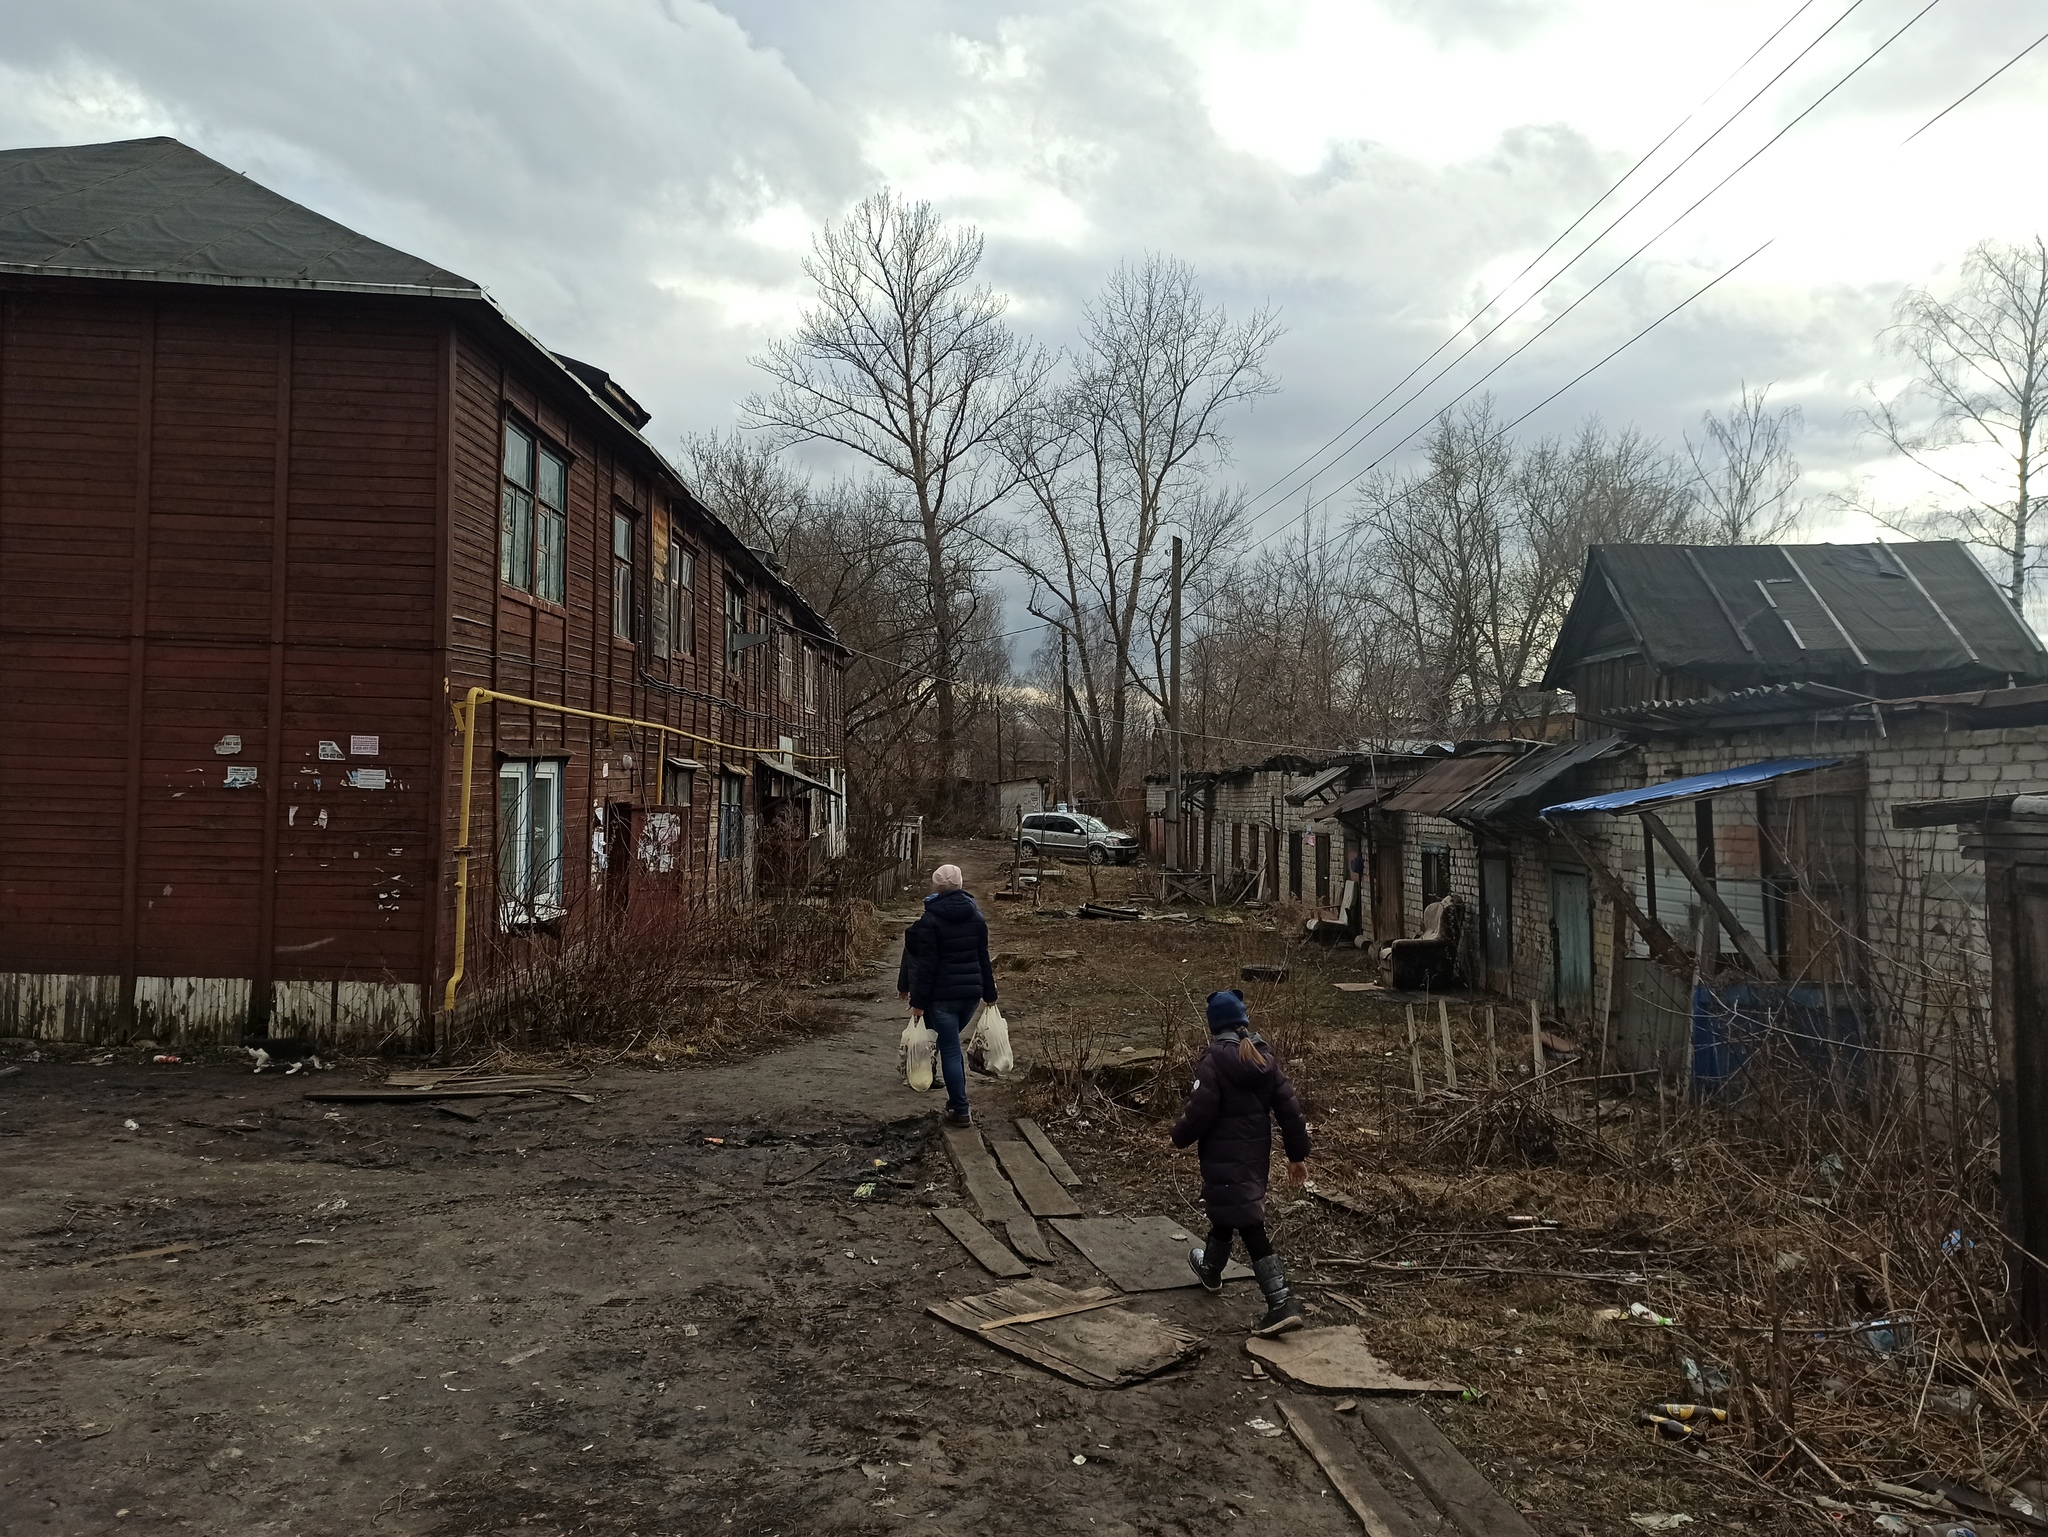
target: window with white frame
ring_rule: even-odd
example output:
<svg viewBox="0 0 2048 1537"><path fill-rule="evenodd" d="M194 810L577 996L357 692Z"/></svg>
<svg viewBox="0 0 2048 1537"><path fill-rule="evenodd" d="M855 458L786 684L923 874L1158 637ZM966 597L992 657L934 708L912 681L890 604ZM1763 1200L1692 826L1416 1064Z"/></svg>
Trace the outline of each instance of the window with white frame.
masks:
<svg viewBox="0 0 2048 1537"><path fill-rule="evenodd" d="M802 655L803 710L807 714L816 714L819 702L819 653L814 649L805 645Z"/></svg>
<svg viewBox="0 0 2048 1537"><path fill-rule="evenodd" d="M612 616L611 633L615 639L633 640L633 567L634 521L628 513L615 511L613 518L612 557Z"/></svg>
<svg viewBox="0 0 2048 1537"><path fill-rule="evenodd" d="M509 930L553 921L563 915L562 856L562 764L559 760L509 760L500 765L498 787L498 874L501 926Z"/></svg>
<svg viewBox="0 0 2048 1537"><path fill-rule="evenodd" d="M780 702L787 704L793 699L796 667L796 636L784 627L776 637L777 657L777 697Z"/></svg>

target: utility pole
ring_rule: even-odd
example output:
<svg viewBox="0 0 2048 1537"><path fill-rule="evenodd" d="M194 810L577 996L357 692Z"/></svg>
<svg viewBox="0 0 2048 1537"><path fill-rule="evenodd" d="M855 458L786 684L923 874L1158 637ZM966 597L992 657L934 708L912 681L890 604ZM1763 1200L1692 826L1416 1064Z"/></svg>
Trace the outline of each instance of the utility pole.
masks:
<svg viewBox="0 0 2048 1537"><path fill-rule="evenodd" d="M1061 641L1061 699L1062 721L1058 792L1056 798L1056 805L1072 805L1071 772L1071 689L1069 671L1069 634L1062 626Z"/></svg>
<svg viewBox="0 0 2048 1537"><path fill-rule="evenodd" d="M1169 869L1178 870L1185 867L1181 833L1182 772L1180 694L1182 619L1183 541L1177 534L1172 540L1171 557L1170 636L1170 673L1168 695L1169 723L1169 795L1166 814L1166 856Z"/></svg>

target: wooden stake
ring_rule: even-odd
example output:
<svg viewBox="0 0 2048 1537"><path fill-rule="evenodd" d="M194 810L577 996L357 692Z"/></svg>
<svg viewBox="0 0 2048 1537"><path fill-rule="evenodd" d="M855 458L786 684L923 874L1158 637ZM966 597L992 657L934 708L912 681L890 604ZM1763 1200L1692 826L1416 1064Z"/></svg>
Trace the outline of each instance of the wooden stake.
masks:
<svg viewBox="0 0 2048 1537"><path fill-rule="evenodd" d="M1419 1044L1414 1006L1408 1004L1405 1008L1406 1018L1407 1040L1410 1054L1413 1090L1418 1101L1424 1096L1425 1092L1421 1050Z"/></svg>
<svg viewBox="0 0 2048 1537"><path fill-rule="evenodd" d="M1440 1031L1447 1089L1454 1091L1459 1087L1453 1042L1447 1002L1439 998Z"/></svg>
<svg viewBox="0 0 2048 1537"><path fill-rule="evenodd" d="M1487 1060L1488 1066L1488 1083L1490 1088L1498 1088L1500 1084L1499 1061L1496 1032L1495 1006L1487 1005L1485 1011Z"/></svg>
<svg viewBox="0 0 2048 1537"><path fill-rule="evenodd" d="M1538 1002L1532 999L1530 1005L1530 1039L1534 1074L1540 1078L1545 1070L1545 1056L1541 1035L1540 1006Z"/></svg>

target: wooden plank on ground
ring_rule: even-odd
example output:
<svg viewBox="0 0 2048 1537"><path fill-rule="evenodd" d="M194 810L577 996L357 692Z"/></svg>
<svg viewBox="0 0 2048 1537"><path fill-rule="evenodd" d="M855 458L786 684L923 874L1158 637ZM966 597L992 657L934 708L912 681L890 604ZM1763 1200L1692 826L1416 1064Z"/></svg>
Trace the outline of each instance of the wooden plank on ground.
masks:
<svg viewBox="0 0 2048 1537"><path fill-rule="evenodd" d="M307 1101L321 1103L425 1103L440 1100L483 1099L541 1093L538 1088L448 1088L410 1089L342 1088L308 1091L302 1096Z"/></svg>
<svg viewBox="0 0 2048 1537"><path fill-rule="evenodd" d="M1356 1412L1398 1464L1414 1477L1428 1495L1465 1537L1537 1537L1532 1527L1455 1448L1425 1412L1412 1404L1363 1402Z"/></svg>
<svg viewBox="0 0 2048 1537"><path fill-rule="evenodd" d="M1010 1218L1004 1225L1005 1233L1012 1248L1025 1259L1043 1264L1052 1263L1053 1256L1035 1221L1027 1216Z"/></svg>
<svg viewBox="0 0 2048 1537"><path fill-rule="evenodd" d="M1081 1207L1072 1195L1057 1181L1024 1141L1013 1135L1006 1135L1000 1126L991 1126L988 1135L989 1144L1004 1173L1033 1216L1047 1218L1080 1215Z"/></svg>
<svg viewBox="0 0 2048 1537"><path fill-rule="evenodd" d="M1047 1168L1060 1183L1070 1188L1079 1188L1083 1181L1067 1163L1046 1134L1033 1119L1020 1119L1014 1124Z"/></svg>
<svg viewBox="0 0 2048 1537"><path fill-rule="evenodd" d="M959 1208L938 1208L933 1215L982 1267L998 1277L1025 1277L1031 1275L1028 1266L1014 1256L968 1213Z"/></svg>
<svg viewBox="0 0 2048 1537"><path fill-rule="evenodd" d="M1394 1394L1460 1394L1464 1391L1458 1383L1432 1379L1411 1379L1401 1375L1370 1351L1357 1325L1340 1325L1331 1327L1304 1329L1271 1338L1254 1337L1246 1341L1246 1350L1287 1381L1303 1386L1334 1391Z"/></svg>
<svg viewBox="0 0 2048 1537"><path fill-rule="evenodd" d="M996 1165L976 1127L946 1127L943 1131L948 1151L983 1221L1000 1222L1027 1215L1015 1192Z"/></svg>
<svg viewBox="0 0 2048 1537"><path fill-rule="evenodd" d="M979 1326L983 1332L1001 1328L1039 1322L1105 1307L1122 1305L1133 1299L1119 1295L1095 1297L1030 1312L987 1321Z"/></svg>
<svg viewBox="0 0 2048 1537"><path fill-rule="evenodd" d="M1288 1426L1356 1516L1369 1537L1418 1537L1417 1526L1354 1453L1348 1455L1343 1437L1322 1410L1306 1405L1297 1406L1282 1398L1278 1404Z"/></svg>
<svg viewBox="0 0 2048 1537"><path fill-rule="evenodd" d="M1186 1360L1201 1348L1196 1336L1165 1320L1122 1307L1073 1311L1075 1304L1099 1301L1099 1294L1077 1293L1042 1280L1028 1280L994 1292L931 1304L928 1312L994 1346L1088 1386L1114 1388L1140 1381ZM1014 1322L1023 1312L1048 1314L1038 1322ZM1012 1319L1006 1326L985 1331L982 1325Z"/></svg>
<svg viewBox="0 0 2048 1537"><path fill-rule="evenodd" d="M1139 1218L1054 1218L1051 1225L1116 1286L1123 1291L1167 1290L1199 1284L1186 1259L1196 1235L1162 1215ZM1235 1260L1224 1270L1224 1281L1249 1279L1253 1271Z"/></svg>

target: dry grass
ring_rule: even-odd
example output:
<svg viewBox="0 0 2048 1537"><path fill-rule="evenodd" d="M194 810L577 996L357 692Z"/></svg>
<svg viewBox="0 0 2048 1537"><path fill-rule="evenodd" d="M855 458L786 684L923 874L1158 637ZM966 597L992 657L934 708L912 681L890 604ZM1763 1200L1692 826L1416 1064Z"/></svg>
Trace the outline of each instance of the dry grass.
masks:
<svg viewBox="0 0 2048 1537"><path fill-rule="evenodd" d="M709 1062L751 1054L838 1027L850 1017L814 990L853 976L878 943L881 932L870 902L801 900L724 910L637 897L626 914L596 910L564 920L561 934L498 939L479 971L490 980L473 994L446 1049L465 1058L490 1053L498 1060Z"/></svg>
<svg viewBox="0 0 2048 1537"><path fill-rule="evenodd" d="M1455 1376L1485 1396L1446 1415L1449 1430L1523 1501L1618 1530L1629 1511L1690 1511L1705 1529L1776 1532L1838 1526L1812 1500L1927 1470L1986 1489L2048 1477L2048 1405L2038 1359L1998 1343L2012 1297L1995 1224L1987 1107L1962 1084L1933 1119L1880 1063L1855 1093L1818 1094L1809 1065L1759 1056L1732 1108L1710 1109L1650 1090L1596 1102L1590 1063L1532 1083L1526 1013L1498 1012L1491 1085L1482 1005L1450 1003L1460 1090L1447 1096L1435 1002L1416 1011L1428 1094L1416 1101L1403 1007L1329 985L1362 976L1355 954L1301 945L1273 915L1240 909L1241 924L1086 924L1006 914L1000 943L1023 956L1079 948L1078 961L1039 963L1003 986L1021 1058L1035 1069L1025 1097L1075 1159L1143 1208L1198 1221L1194 1159L1167 1147L1164 1123L1178 1112L1207 990L1243 985L1255 1025L1282 1050L1315 1124L1317 1185L1351 1207L1274 1189L1275 1239L1308 1286L1362 1303L1374 1345L1407 1370ZM1638 1406L1700 1397L1684 1361L1726 1380L1732 1424L1702 1444L1665 1442L1632 1419ZM1166 1056L1149 1084L1091 1081L1078 1064L1117 1045L1162 1046ZM1911 1317L1913 1340L1882 1352L1858 1322ZM1602 1316L1639 1300L1678 1322L1669 1328ZM1286 964L1289 983L1238 983L1239 966ZM1326 1320L1353 1318L1329 1301Z"/></svg>

